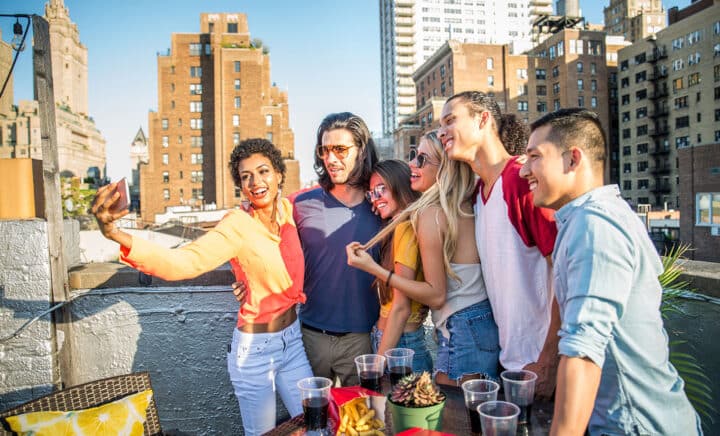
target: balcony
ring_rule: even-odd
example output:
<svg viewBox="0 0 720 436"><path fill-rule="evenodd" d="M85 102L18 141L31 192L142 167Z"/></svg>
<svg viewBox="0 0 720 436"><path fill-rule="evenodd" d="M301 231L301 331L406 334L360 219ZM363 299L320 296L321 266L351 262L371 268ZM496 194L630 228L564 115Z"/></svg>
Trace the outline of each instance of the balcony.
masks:
<svg viewBox="0 0 720 436"><path fill-rule="evenodd" d="M659 156L666 155L670 153L670 148L668 147L656 147L654 148L649 150L649 154L653 156Z"/></svg>
<svg viewBox="0 0 720 436"><path fill-rule="evenodd" d="M669 133L669 129L666 127L660 127L662 128L650 129L649 134L649 136L654 137L658 137L667 136Z"/></svg>
<svg viewBox="0 0 720 436"><path fill-rule="evenodd" d="M648 56L647 61L651 63L655 63L659 61L659 60L666 59L667 57L667 51L663 48L655 48L652 53Z"/></svg>
<svg viewBox="0 0 720 436"><path fill-rule="evenodd" d="M652 193L657 194L668 194L672 192L672 188L670 184L671 183L656 183L650 190Z"/></svg>
<svg viewBox="0 0 720 436"><path fill-rule="evenodd" d="M656 90L651 93L650 94L650 98L651 100L655 100L667 97L668 95L668 91L666 88L662 88Z"/></svg>
<svg viewBox="0 0 720 436"><path fill-rule="evenodd" d="M666 107L661 107L650 112L650 117L654 119L657 118L663 117L667 117L669 114L669 109Z"/></svg>
<svg viewBox="0 0 720 436"><path fill-rule="evenodd" d="M667 175L671 173L672 169L670 165L671 164L664 164L652 168L650 171L651 174L656 175Z"/></svg>
<svg viewBox="0 0 720 436"><path fill-rule="evenodd" d="M662 79L668 77L668 73L667 70L663 69L655 68L649 77L649 80L653 81Z"/></svg>

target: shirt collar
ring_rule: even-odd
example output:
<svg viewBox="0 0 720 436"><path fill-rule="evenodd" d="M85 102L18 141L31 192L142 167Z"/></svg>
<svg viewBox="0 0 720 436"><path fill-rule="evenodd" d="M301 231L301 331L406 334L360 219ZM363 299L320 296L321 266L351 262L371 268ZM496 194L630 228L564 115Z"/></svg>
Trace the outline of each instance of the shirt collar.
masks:
<svg viewBox="0 0 720 436"><path fill-rule="evenodd" d="M616 185L607 185L593 189L566 204L556 211L555 218L558 225L564 225L578 209L582 208L586 203L595 202L605 199L611 199L620 197L619 187Z"/></svg>

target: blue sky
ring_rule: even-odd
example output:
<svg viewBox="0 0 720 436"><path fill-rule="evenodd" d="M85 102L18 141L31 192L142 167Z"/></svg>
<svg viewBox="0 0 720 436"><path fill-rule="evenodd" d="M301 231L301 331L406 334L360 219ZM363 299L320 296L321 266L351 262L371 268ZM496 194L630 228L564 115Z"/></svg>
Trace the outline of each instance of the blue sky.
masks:
<svg viewBox="0 0 720 436"><path fill-rule="evenodd" d="M247 13L251 37L261 38L270 49L272 79L280 88L289 91L290 125L295 134L295 155L301 162L301 179L307 181L315 177L312 162L315 132L318 124L327 113L349 110L363 117L373 132L381 132L379 29L378 0L277 0L249 1L194 0L106 1L64 0L72 21L78 24L81 42L88 48L88 79L89 111L107 142L108 175L115 180L130 173L129 144L140 126L147 133L148 111L157 109L157 71L156 54L169 49L171 33L198 33L201 12L238 12ZM32 99L32 54L29 48L21 53L14 73L15 101ZM4 0L0 6L0 13L23 13L43 15L45 0ZM585 0L580 2L588 22L602 23L602 9L610 2ZM12 19L0 18L3 40L9 41L12 36ZM663 0L664 7L689 5L689 0Z"/></svg>

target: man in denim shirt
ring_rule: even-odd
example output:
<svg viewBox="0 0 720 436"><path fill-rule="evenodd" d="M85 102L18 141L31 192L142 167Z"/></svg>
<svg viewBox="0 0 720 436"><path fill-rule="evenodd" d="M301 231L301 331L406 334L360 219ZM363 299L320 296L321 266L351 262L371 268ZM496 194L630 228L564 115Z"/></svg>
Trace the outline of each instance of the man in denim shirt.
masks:
<svg viewBox="0 0 720 436"><path fill-rule="evenodd" d="M617 185L602 186L607 145L597 114L583 109L565 109L547 115L533 123L527 150L528 158L520 174L529 181L536 205L555 209L558 235L553 254L555 292L560 306L561 322L559 351L561 358L558 373L555 407L551 435L582 435L587 428L591 435L682 435L701 434L700 421L684 393L682 380L668 359L668 340L659 310L662 290L658 280L662 265L644 226L620 195Z"/></svg>

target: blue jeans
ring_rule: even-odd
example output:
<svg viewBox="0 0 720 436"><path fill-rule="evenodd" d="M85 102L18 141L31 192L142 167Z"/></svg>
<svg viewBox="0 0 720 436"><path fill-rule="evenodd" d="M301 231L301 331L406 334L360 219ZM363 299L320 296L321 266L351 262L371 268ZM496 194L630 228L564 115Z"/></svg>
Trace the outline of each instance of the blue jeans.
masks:
<svg viewBox="0 0 720 436"><path fill-rule="evenodd" d="M438 349L435 370L446 373L451 380L458 380L469 374L481 374L487 378L498 380L499 343L497 326L494 319L488 299L463 309L451 315L446 322L447 329L450 334L449 338L444 337L440 330L436 329L438 340Z"/></svg>
<svg viewBox="0 0 720 436"><path fill-rule="evenodd" d="M301 379L313 375L303 347L299 321L296 321L282 331L273 333L243 333L235 327L230 351L227 357L228 372L239 404L245 436L261 435L275 427L276 419L276 389L291 417L303 413L301 398L297 383Z"/></svg>
<svg viewBox="0 0 720 436"><path fill-rule="evenodd" d="M413 372L432 371L433 367L431 355L427 348L425 340L425 328L421 325L418 329L412 332L406 332L402 334L396 346L398 348L407 348L412 349L415 353L413 356ZM383 331L374 326L371 332L371 336L373 351L376 353L381 342Z"/></svg>

